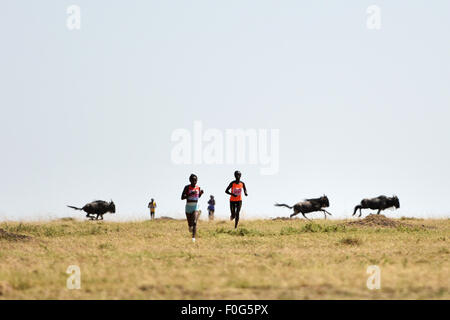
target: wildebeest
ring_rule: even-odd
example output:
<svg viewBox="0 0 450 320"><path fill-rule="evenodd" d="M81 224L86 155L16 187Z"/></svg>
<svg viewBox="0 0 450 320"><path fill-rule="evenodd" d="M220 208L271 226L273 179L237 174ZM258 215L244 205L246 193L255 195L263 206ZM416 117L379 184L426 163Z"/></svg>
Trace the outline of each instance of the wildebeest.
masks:
<svg viewBox="0 0 450 320"><path fill-rule="evenodd" d="M97 200L87 204L81 208L76 207L72 206L67 206L70 208L77 210L82 210L86 212L87 213L86 217L91 219L92 220L94 219L93 215L97 215L95 219L96 219L97 221L100 215L102 221L103 219L103 215L106 213L115 213L115 205L113 201L111 200L110 202L99 200Z"/></svg>
<svg viewBox="0 0 450 320"><path fill-rule="evenodd" d="M326 195L319 198L309 199L305 199L304 201L296 203L293 207L285 204L275 204L275 206L281 206L289 208L294 209L294 213L290 215L291 218L296 215L300 213L308 220L310 220L304 215L311 212L321 211L323 212L326 220L327 214L331 215L332 214L322 208L329 207L329 201Z"/></svg>
<svg viewBox="0 0 450 320"><path fill-rule="evenodd" d="M353 217L355 215L358 209L359 209L360 213L358 217L361 217L362 212L360 211L363 209L378 209L377 215L378 214L380 214L381 210L383 210L389 208L394 207L398 209L400 206L399 200L397 196L389 197L387 197L383 195L380 196L375 198L368 199L364 199L362 200L360 205L357 205L354 209Z"/></svg>

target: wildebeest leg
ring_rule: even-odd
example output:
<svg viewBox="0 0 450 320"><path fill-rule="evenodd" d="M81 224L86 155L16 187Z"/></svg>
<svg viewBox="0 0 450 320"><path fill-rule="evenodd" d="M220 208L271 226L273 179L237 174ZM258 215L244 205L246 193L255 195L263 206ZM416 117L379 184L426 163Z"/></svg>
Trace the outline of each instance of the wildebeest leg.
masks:
<svg viewBox="0 0 450 320"><path fill-rule="evenodd" d="M303 212L302 213L303 217L308 220L311 221L311 219L307 218Z"/></svg>
<svg viewBox="0 0 450 320"><path fill-rule="evenodd" d="M380 208L377 213L379 215L382 209Z"/></svg>
<svg viewBox="0 0 450 320"><path fill-rule="evenodd" d="M362 213L362 209L361 208L359 209L360 213L358 217L361 217Z"/></svg>
<svg viewBox="0 0 450 320"><path fill-rule="evenodd" d="M321 209L322 212L323 210L325 217L326 220L326 214L333 215L324 209Z"/></svg>
<svg viewBox="0 0 450 320"><path fill-rule="evenodd" d="M295 212L294 210L294 213L290 215L290 219L291 218L297 215L298 213L299 215L299 212Z"/></svg>
<svg viewBox="0 0 450 320"><path fill-rule="evenodd" d="M98 213L95 220L98 220L99 216L99 215Z"/></svg>

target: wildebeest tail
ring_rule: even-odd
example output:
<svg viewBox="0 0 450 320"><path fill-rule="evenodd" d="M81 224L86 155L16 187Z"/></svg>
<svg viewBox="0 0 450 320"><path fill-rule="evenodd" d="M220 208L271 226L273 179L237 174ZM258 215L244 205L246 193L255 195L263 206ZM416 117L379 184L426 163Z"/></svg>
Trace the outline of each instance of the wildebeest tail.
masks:
<svg viewBox="0 0 450 320"><path fill-rule="evenodd" d="M68 205L67 207L77 210L84 210L82 208L74 207L75 206L70 206Z"/></svg>
<svg viewBox="0 0 450 320"><path fill-rule="evenodd" d="M276 203L275 206L282 207L286 207L290 209L294 208L293 207L286 204L280 204Z"/></svg>

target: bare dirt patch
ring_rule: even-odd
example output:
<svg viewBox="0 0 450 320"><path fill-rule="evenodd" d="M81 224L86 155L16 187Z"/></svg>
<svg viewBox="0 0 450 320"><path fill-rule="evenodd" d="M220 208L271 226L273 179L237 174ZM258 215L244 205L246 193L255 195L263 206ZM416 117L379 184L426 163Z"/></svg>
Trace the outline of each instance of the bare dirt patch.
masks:
<svg viewBox="0 0 450 320"><path fill-rule="evenodd" d="M287 220L291 220L291 218L289 217L275 217L277 218L273 218L270 220L276 221L280 220L282 221Z"/></svg>
<svg viewBox="0 0 450 320"><path fill-rule="evenodd" d="M12 241L16 241L27 240L31 239L31 237L24 235L17 234L5 231L6 230L0 229L0 239L4 239Z"/></svg>
<svg viewBox="0 0 450 320"><path fill-rule="evenodd" d="M56 220L58 221L76 221L76 219L72 217L64 217L62 218Z"/></svg>
<svg viewBox="0 0 450 320"><path fill-rule="evenodd" d="M416 228L420 226L417 226L398 221L387 217L381 214L380 215L376 214L371 214L363 219L354 221L346 222L345 225L350 226L374 227L400 228L401 227L412 228ZM425 227L423 224L421 227Z"/></svg>

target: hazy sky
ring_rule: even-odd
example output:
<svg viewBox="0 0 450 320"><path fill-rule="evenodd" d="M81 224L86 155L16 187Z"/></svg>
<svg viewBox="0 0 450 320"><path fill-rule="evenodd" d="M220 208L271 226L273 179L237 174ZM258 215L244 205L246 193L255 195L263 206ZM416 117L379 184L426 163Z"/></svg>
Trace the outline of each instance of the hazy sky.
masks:
<svg viewBox="0 0 450 320"><path fill-rule="evenodd" d="M266 217L287 216L291 210L272 206L276 201L292 204L305 198L327 194L330 200L329 211L339 218L350 217L353 208L362 198L397 194L402 207L397 211L386 211L387 216L450 217L450 171L450 1L443 1L340 1L253 0L85 1L35 1L3 0L0 13L0 146L0 220L36 219L62 217L81 217L82 213L66 208L67 204L80 206L95 199L115 200L117 213L113 220L148 218L147 203L152 196L158 203L157 216L184 217L184 203L179 197L190 173L195 172L206 193L201 203L205 210L209 194L216 195L217 217L229 217L228 197L224 192L236 169L240 169L249 193L243 204L243 217ZM261 175L259 164L224 164L176 165L170 155L176 144L170 138L176 129L183 128L193 133L195 120L201 121L205 130L209 128L225 135L226 129L279 129L279 171L272 175ZM70 4L81 7L81 30L69 30L66 24ZM381 30L367 29L367 7L377 5L381 10ZM323 214L315 213L310 218L322 218Z"/></svg>

